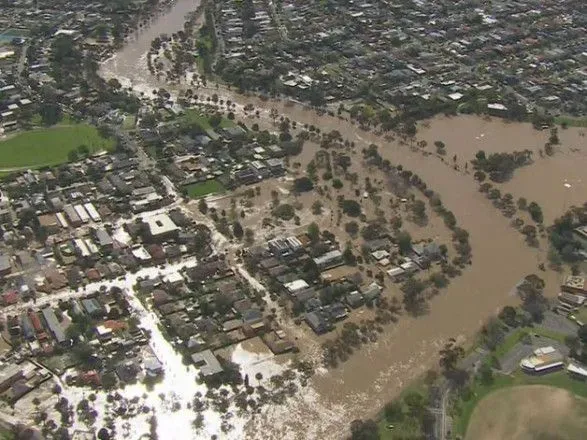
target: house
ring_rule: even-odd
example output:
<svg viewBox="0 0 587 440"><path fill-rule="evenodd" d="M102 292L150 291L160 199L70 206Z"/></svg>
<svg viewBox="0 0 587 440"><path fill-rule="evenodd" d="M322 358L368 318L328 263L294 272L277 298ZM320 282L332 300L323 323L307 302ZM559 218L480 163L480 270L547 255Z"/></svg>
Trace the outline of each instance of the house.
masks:
<svg viewBox="0 0 587 440"><path fill-rule="evenodd" d="M264 342L274 354L280 354L288 352L294 349L295 345L286 336L284 330L277 330L269 333L263 336L263 340Z"/></svg>
<svg viewBox="0 0 587 440"><path fill-rule="evenodd" d="M52 269L46 272L45 278L47 282L49 289L55 291L62 289L66 287L68 282L66 276L62 273L54 269Z"/></svg>
<svg viewBox="0 0 587 440"><path fill-rule="evenodd" d="M155 356L151 356L144 359L143 364L147 376L152 377L157 377L163 373L163 366L159 360Z"/></svg>
<svg viewBox="0 0 587 440"><path fill-rule="evenodd" d="M364 298L359 292L355 290L347 295L346 294L345 301L351 308L355 309L360 307L365 304Z"/></svg>
<svg viewBox="0 0 587 440"><path fill-rule="evenodd" d="M125 383L131 383L136 381L137 376L140 371L139 366L135 363L130 361L117 365L115 369L116 374L121 381Z"/></svg>
<svg viewBox="0 0 587 440"><path fill-rule="evenodd" d="M318 257L313 259L314 262L318 267L321 270L339 265L343 263L343 256L341 251L337 249L328 252Z"/></svg>
<svg viewBox="0 0 587 440"><path fill-rule="evenodd" d="M67 339L59 321L53 310L48 307L44 309L43 308L42 313L48 328L57 342L60 344L62 344L67 341Z"/></svg>
<svg viewBox="0 0 587 440"><path fill-rule="evenodd" d="M0 300L1 300L3 306L6 306L15 304L18 302L19 298L18 292L14 290L9 290L11 291L4 292L1 296Z"/></svg>
<svg viewBox="0 0 587 440"><path fill-rule="evenodd" d="M103 315L103 311L102 307L96 299L92 298L81 299L81 303L86 312L87 313L92 316L97 317L101 316Z"/></svg>
<svg viewBox="0 0 587 440"><path fill-rule="evenodd" d="M382 292L382 288L377 283L373 282L367 288L363 293L366 302L369 303L378 300Z"/></svg>
<svg viewBox="0 0 587 440"><path fill-rule="evenodd" d="M305 314L304 319L308 326L317 334L323 334L331 330L331 325L320 312L314 311Z"/></svg>
<svg viewBox="0 0 587 440"><path fill-rule="evenodd" d="M63 211L69 223L72 227L77 227L81 226L83 222L78 213L74 208L72 205L65 205L63 209Z"/></svg>
<svg viewBox="0 0 587 440"><path fill-rule="evenodd" d="M24 378L24 370L22 366L17 364L5 364L4 368L0 369L0 393L2 393L9 389L13 384L20 380Z"/></svg>
<svg viewBox="0 0 587 440"><path fill-rule="evenodd" d="M216 357L211 350L207 349L207 350L192 354L191 357L193 364L198 368L200 373L204 376L211 376L220 373L224 371L220 363Z"/></svg>
<svg viewBox="0 0 587 440"><path fill-rule="evenodd" d="M587 250L587 225L577 227L573 232L574 237L578 240L583 248L583 249Z"/></svg>
<svg viewBox="0 0 587 440"><path fill-rule="evenodd" d="M266 163L268 168L272 176L280 176L284 174L285 172L285 168L283 159L277 158L271 158L266 161Z"/></svg>
<svg viewBox="0 0 587 440"><path fill-rule="evenodd" d="M399 267L393 267L386 272L389 277L395 282L396 282L402 279L405 274L405 272L403 268Z"/></svg>
<svg viewBox="0 0 587 440"><path fill-rule="evenodd" d="M96 229L94 232L94 236L96 241L98 245L102 251L108 251L112 249L113 245L113 240L105 229Z"/></svg>
<svg viewBox="0 0 587 440"><path fill-rule="evenodd" d="M61 228L61 224L58 220L56 214L46 214L38 216L39 225L44 228L48 235L53 235L59 232Z"/></svg>
<svg viewBox="0 0 587 440"><path fill-rule="evenodd" d="M332 320L341 320L347 317L348 313L346 308L343 304L339 302L336 302L328 306L327 311L329 315Z"/></svg>
<svg viewBox="0 0 587 440"><path fill-rule="evenodd" d="M11 273L12 269L10 258L10 257L4 254L0 254L0 277L3 278Z"/></svg>
<svg viewBox="0 0 587 440"><path fill-rule="evenodd" d="M298 292L300 292L310 287L309 286L308 284L305 280L301 279L298 279L291 282L284 284L284 286L288 291L290 294L294 295Z"/></svg>

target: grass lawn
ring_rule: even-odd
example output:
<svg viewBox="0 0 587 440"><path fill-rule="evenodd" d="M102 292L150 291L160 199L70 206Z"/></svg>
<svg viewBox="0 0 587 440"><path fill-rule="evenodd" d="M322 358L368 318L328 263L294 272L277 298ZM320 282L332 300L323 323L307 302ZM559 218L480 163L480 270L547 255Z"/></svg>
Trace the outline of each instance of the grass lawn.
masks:
<svg viewBox="0 0 587 440"><path fill-rule="evenodd" d="M127 130L131 130L135 128L136 121L136 117L133 115L126 115L123 122L122 127L123 129Z"/></svg>
<svg viewBox="0 0 587 440"><path fill-rule="evenodd" d="M565 337L564 335L536 325L535 327L526 327L517 329L510 334L495 350L494 354L499 360L510 351L522 338L524 334L537 335L563 343L565 342Z"/></svg>
<svg viewBox="0 0 587 440"><path fill-rule="evenodd" d="M580 309L575 312L571 314L574 315L577 320L584 324L587 323L587 307L581 307Z"/></svg>
<svg viewBox="0 0 587 440"><path fill-rule="evenodd" d="M560 116L555 118L555 123L559 125L565 123L570 127L586 127L587 129L587 118L575 118L563 116Z"/></svg>
<svg viewBox="0 0 587 440"><path fill-rule="evenodd" d="M210 123L210 118L207 116L194 109L187 109L185 113L182 118L182 123L190 126L195 124L199 126L202 131L205 131L213 129L212 125ZM229 120L228 118L222 117L220 123L217 128L223 128L232 127L236 125L233 121Z"/></svg>
<svg viewBox="0 0 587 440"><path fill-rule="evenodd" d="M37 129L16 134L16 135L0 142L0 170L5 169L14 170L30 168L38 168L44 166L52 166L67 162L69 152L75 150L81 145L86 145L92 153L103 149L110 150L114 148L114 140L101 137L96 127L86 124L65 125L48 128Z"/></svg>
<svg viewBox="0 0 587 440"><path fill-rule="evenodd" d="M209 118L204 115L197 110L193 109L187 109L185 113L182 118L182 122L189 125L197 124L201 130L205 131L213 128L212 127L209 122Z"/></svg>
<svg viewBox="0 0 587 440"><path fill-rule="evenodd" d="M208 180L208 181L187 185L185 188L189 197L192 198L200 198L213 193L221 193L225 191L224 187L221 183L216 180Z"/></svg>
<svg viewBox="0 0 587 440"><path fill-rule="evenodd" d="M406 415L400 422L391 422L387 420L383 410L377 419L380 437L381 440L390 440L398 438L421 438L422 434L422 430L420 424L413 418ZM401 392L399 398L393 400L396 403L400 403L405 407L403 400L409 393L419 393L426 397L428 393L428 389L424 382L424 378L422 377L416 381L407 388ZM388 425L393 425L393 429L388 429Z"/></svg>

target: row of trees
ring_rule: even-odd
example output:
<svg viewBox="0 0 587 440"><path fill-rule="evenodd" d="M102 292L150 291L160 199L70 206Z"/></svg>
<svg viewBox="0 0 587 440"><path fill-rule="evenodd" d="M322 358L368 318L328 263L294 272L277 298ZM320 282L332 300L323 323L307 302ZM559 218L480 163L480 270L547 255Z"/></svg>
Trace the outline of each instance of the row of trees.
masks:
<svg viewBox="0 0 587 440"><path fill-rule="evenodd" d="M512 153L492 153L488 155L482 150L477 152L475 158L471 162L475 169L488 174L490 179L497 182L502 182L511 178L515 169L532 163L532 150L525 149L521 151L515 151Z"/></svg>

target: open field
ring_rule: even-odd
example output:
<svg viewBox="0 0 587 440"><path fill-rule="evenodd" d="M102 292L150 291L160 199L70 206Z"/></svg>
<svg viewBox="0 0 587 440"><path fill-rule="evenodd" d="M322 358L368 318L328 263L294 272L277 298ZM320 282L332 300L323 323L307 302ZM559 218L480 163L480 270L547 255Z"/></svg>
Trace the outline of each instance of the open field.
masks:
<svg viewBox="0 0 587 440"><path fill-rule="evenodd" d="M587 398L587 387L585 382L575 379L569 376L566 371L562 370L541 376L532 376L519 371L510 376L500 375L495 375L494 381L490 384L483 384L477 381L471 386L471 398L461 403L458 409L453 426L453 432L460 435L469 434L467 430L478 405L486 397L499 390L520 386L531 385L540 385L563 390L580 397L584 399Z"/></svg>
<svg viewBox="0 0 587 440"><path fill-rule="evenodd" d="M204 182L188 185L184 188L187 190L187 195L191 198L200 198L210 194L217 193L221 193L225 191L224 187L221 183L216 180L209 180Z"/></svg>
<svg viewBox="0 0 587 440"><path fill-rule="evenodd" d="M5 171L14 171L18 169L57 165L68 161L68 153L83 145L87 146L91 153L105 149L110 151L114 146L114 140L101 137L96 128L86 124L60 126L23 132L0 142L0 170Z"/></svg>
<svg viewBox="0 0 587 440"><path fill-rule="evenodd" d="M496 391L484 398L477 406L471 418L466 439L485 440L499 439L524 440L547 438L565 439L569 440L583 438L587 429L587 401L576 397L568 391L547 386L532 385L530 386L517 386Z"/></svg>

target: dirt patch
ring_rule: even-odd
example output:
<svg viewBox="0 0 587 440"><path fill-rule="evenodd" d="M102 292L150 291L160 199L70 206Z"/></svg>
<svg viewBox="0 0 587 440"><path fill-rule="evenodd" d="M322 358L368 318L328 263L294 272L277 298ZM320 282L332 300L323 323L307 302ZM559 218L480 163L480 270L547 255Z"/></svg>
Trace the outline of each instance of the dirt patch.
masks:
<svg viewBox="0 0 587 440"><path fill-rule="evenodd" d="M560 440L582 438L587 429L587 401L577 398L567 391L547 386L520 386L496 391L485 398L478 404L472 416L467 432L466 439L485 440L502 439L523 440L555 438Z"/></svg>

